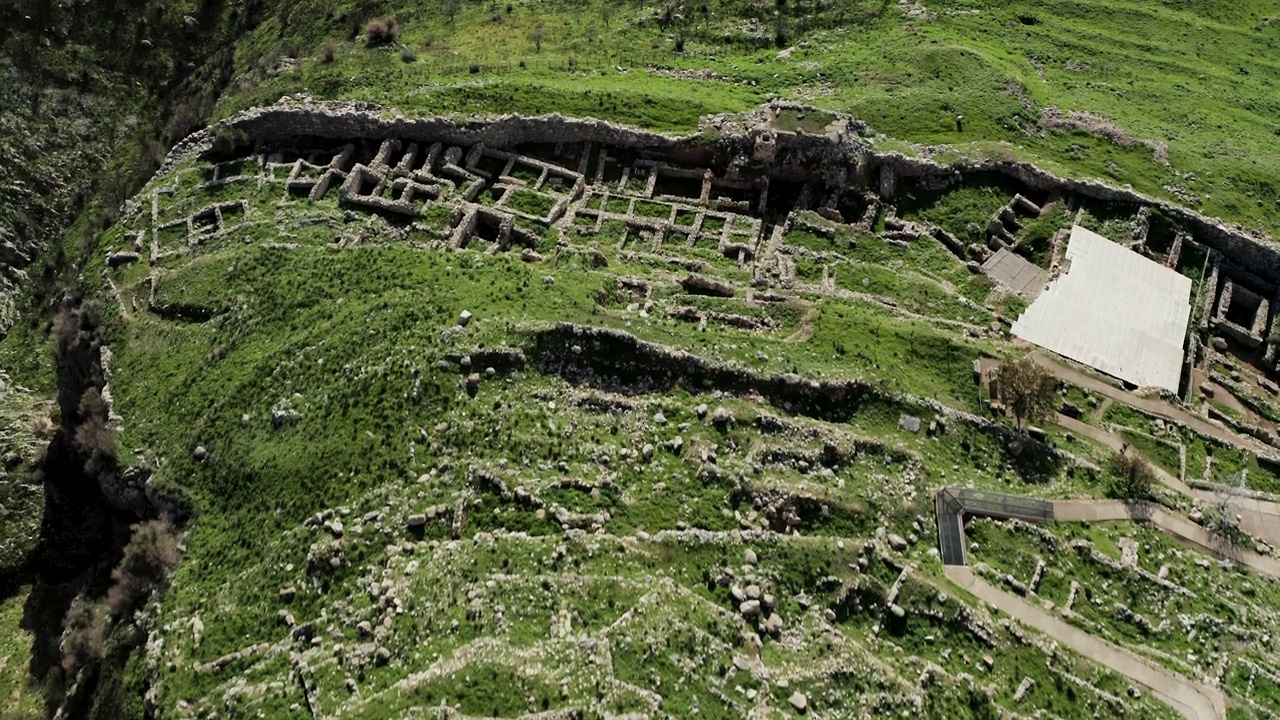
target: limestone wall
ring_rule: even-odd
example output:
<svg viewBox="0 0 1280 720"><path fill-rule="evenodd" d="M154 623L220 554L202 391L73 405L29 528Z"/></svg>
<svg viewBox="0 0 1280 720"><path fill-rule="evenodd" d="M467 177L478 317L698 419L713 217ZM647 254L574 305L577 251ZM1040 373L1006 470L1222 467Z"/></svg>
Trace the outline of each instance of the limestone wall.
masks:
<svg viewBox="0 0 1280 720"><path fill-rule="evenodd" d="M175 147L156 175L163 176L190 153L207 151L220 128L236 128L255 141L274 143L307 136L344 140L363 137L378 139L393 137L416 142L441 142L465 146L480 143L502 149L522 143L592 142L625 147L675 150L732 160L744 166L753 164L758 142L770 143L769 155L785 166L769 168L790 173L806 165L811 179L829 186L848 177L880 179L880 192L885 192L885 177L896 187L907 177L934 186L947 186L972 173L1001 173L1040 191L1070 193L1093 199L1155 207L1190 228L1195 239L1272 284L1280 286L1280 246L1192 210L1097 181L1061 178L1027 163L963 159L951 166L898 153L880 153L864 138L869 132L865 125L846 118L822 135L761 131L775 107L763 107L754 114L717 116L704 120L703 131L681 137L620 126L599 120L568 118L557 115L530 117L511 115L483 118L410 118L382 106L355 102L318 102L304 96L284 97L277 104L253 109L190 136Z"/></svg>

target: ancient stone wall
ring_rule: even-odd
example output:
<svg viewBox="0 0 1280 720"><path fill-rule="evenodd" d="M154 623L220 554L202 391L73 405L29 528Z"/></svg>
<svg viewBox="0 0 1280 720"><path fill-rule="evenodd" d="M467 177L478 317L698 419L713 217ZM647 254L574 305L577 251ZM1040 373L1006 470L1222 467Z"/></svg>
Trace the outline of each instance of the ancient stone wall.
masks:
<svg viewBox="0 0 1280 720"><path fill-rule="evenodd" d="M347 102L318 102L304 96L283 98L275 105L253 109L190 136L175 147L156 175L165 175L190 153L210 150L215 134L234 127L253 141L276 143L307 136L344 140L363 137L373 139L396 138L411 142L468 145L479 143L496 148L510 148L522 143L592 142L630 148L699 152L708 157L735 159L745 167L755 163L761 118L770 112L765 108L754 116L717 116L704 121L704 129L712 132L675 136L624 127L593 119L577 119L554 115L531 117L510 115L488 118L410 118L375 104ZM812 180L829 184L850 177L879 179L882 194L888 177L896 187L906 178L944 186L976 173L1000 173L1039 191L1075 194L1097 200L1154 207L1191 229L1194 238L1273 285L1280 285L1280 246L1186 208L1097 181L1057 177L1028 163L963 159L950 166L897 153L878 153L866 139L867 127L846 117L843 124L822 135L780 132L769 135L769 155L793 174L798 167L809 166Z"/></svg>

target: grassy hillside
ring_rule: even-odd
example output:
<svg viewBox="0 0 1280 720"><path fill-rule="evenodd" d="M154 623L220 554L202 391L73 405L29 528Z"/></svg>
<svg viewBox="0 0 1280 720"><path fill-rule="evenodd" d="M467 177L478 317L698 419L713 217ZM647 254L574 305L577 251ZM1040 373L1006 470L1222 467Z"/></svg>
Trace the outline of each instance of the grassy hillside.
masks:
<svg viewBox="0 0 1280 720"><path fill-rule="evenodd" d="M450 1L437 6L364 5L332 2L296 3L237 45L235 91L220 101L220 116L300 90L321 98L370 100L421 113L558 112L599 117L657 129L691 129L702 114L743 109L775 96L851 113L893 139L955 146L955 152L1022 157L1072 175L1103 178L1153 195L1189 202L1206 212L1275 235L1280 228L1280 173L1273 147L1277 131L1275 48L1280 39L1280 8L1272 2L991 2L968 0L900 5L871 1L761 3L721 0L697 3L499 2ZM364 21L394 16L399 31L396 40L370 47Z"/></svg>
<svg viewBox="0 0 1280 720"><path fill-rule="evenodd" d="M691 3L444 0L418 5L345 0L138 5L113 27L87 6L35 6L0 16L6 56L38 59L49 101L30 127L53 127L61 114L92 119L92 134L0 139L0 178L38 218L0 208L0 226L51 228L73 208L90 208L40 266L46 287L28 297L22 322L0 344L0 365L19 381L4 386L1 441L22 448L0 491L0 569L28 559L40 525L33 463L47 436L74 436L75 462L178 513L184 535L120 537L72 591L35 583L0 604L0 716L55 709L74 685L68 717L401 717L446 704L466 716L765 715L976 717L1172 717L1171 710L1115 674L1004 621L942 578L929 491L950 483L1049 497L1106 495L1108 449L1097 441L1050 429L1065 458L1007 442L972 375L974 358L1022 354L1004 330L1026 301L997 288L927 234L908 241L886 235L883 210L868 230L805 212L763 264L725 250L724 217L668 237L593 216L628 207L674 220L697 213L644 198L643 182L594 185L569 205L568 223L524 222L529 246L448 245L456 218L443 202L408 222L285 191L280 169L242 147L244 180L210 185L215 158L188 158L117 217L117 202L150 174L159 148L202 123L293 94L374 102L406 114L564 113L676 133L778 97L851 114L877 129L879 147L952 160L966 155L1027 159L1063 175L1106 179L1280 237L1275 51L1280 4L1264 2L708 1ZM1121 638L1180 673L1223 673L1239 718L1280 713L1278 659L1261 650L1209 666L1175 627L1146 638L1102 600L1081 622L1098 635ZM1020 187L978 180L943 192L897 199L901 216L982 244L987 221ZM1046 264L1052 236L1076 217L1119 238L1131 230L1131 210L1056 198L1018 233L1031 260ZM998 569L1024 574L1038 551L1020 530L982 526L976 535ZM1255 587L1144 535L1178 577L1251 596ZM532 174L477 201L540 215L555 205ZM54 369L94 387L63 404L63 429L51 428ZM1143 612L1221 610L1221 602L1171 601L1146 585ZM779 117L777 130L823 133L829 117ZM730 286L729 297L690 290L688 268ZM163 577L181 549L182 561L163 592L131 581L142 570ZM1249 601L1243 626L1274 628L1265 605ZM1253 635L1214 627L1214 652ZM78 377L68 368L104 345L110 353ZM88 201L97 167L112 181L95 206ZM235 226L206 208L241 199ZM15 102L3 104L0 128L23 124ZM1115 579L1082 559L1070 572ZM39 177L66 193L45 204ZM98 69L91 78L64 77L77 65ZM1187 452L1205 470L1203 439ZM1138 601L1108 588L1106 603ZM66 307L50 300L65 281Z"/></svg>

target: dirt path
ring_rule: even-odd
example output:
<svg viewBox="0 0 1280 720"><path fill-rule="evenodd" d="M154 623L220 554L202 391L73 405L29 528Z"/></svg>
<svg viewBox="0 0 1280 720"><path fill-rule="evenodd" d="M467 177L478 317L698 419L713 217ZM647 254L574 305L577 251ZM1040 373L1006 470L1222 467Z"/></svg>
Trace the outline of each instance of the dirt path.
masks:
<svg viewBox="0 0 1280 720"><path fill-rule="evenodd" d="M1051 358L1037 350L1029 356L1059 378L1121 403L1168 421L1183 424L1201 434L1259 455L1272 456L1274 452L1252 438L1243 437L1211 423L1163 400L1139 397Z"/></svg>
<svg viewBox="0 0 1280 720"><path fill-rule="evenodd" d="M1219 689L1208 687L1177 674L1133 653L1087 633L1042 609L991 585L976 575L968 566L946 566L944 570L948 579L1027 626L1034 628L1060 643L1147 688L1164 702L1189 720L1218 720L1225 717L1225 698Z"/></svg>
<svg viewBox="0 0 1280 720"><path fill-rule="evenodd" d="M1061 617L985 581L964 564L944 564L944 573L948 579L1027 626L1037 629L1084 656L1144 686L1182 715L1193 720L1218 720L1225 717L1225 695L1217 688L1202 684L1163 667L1146 658L1093 635L1066 622ZM1187 518L1151 503L1129 503L1113 500L1052 500L1052 519L1057 522L1112 521L1149 522L1168 535L1192 545L1210 555L1227 558L1259 574L1280 579L1280 560L1230 545ZM939 498L958 498L950 505L938 505L940 540L944 531L941 513L946 512L983 515L986 508L1021 507L1016 497L956 488L939 490ZM1260 500L1246 499L1258 504L1257 511L1280 514L1280 505ZM953 542L964 544L962 525L952 529L958 536Z"/></svg>
<svg viewBox="0 0 1280 720"><path fill-rule="evenodd" d="M1207 553L1227 558L1260 574L1280 580L1280 560L1240 548L1231 547L1201 526L1178 514L1172 513L1159 506L1153 505L1136 506L1117 501L1067 500L1054 502L1054 520L1062 521L1143 521L1152 523L1168 535L1198 547Z"/></svg>
<svg viewBox="0 0 1280 720"><path fill-rule="evenodd" d="M1274 546L1280 546L1280 503L1263 499L1240 496L1235 496L1229 500L1229 511L1237 516L1240 527L1254 537L1262 539ZM1210 490L1192 489L1190 493L1193 497L1210 506L1221 502L1221 496Z"/></svg>

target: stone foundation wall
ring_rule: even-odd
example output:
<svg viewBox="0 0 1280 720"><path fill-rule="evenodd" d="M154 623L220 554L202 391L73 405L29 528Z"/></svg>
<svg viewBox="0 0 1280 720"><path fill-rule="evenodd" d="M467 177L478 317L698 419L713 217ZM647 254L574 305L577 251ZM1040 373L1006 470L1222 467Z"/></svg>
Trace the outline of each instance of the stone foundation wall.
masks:
<svg viewBox="0 0 1280 720"><path fill-rule="evenodd" d="M497 148L510 148L522 143L561 143L590 142L634 148L697 153L745 167L760 166L756 144L765 142L774 161L768 172L791 176L807 166L811 181L829 185L837 178L875 178L881 193L892 192L907 178L944 188L974 173L1000 173L1042 192L1073 194L1101 201L1128 203L1160 209L1165 215L1185 224L1199 241L1274 286L1280 284L1280 246L1192 210L1097 181L1061 178L1028 163L963 159L951 166L898 153L880 153L863 137L870 134L866 126L846 118L821 135L780 132L765 134L759 128L773 108L763 108L752 115L716 116L703 121L703 132L678 136L624 127L599 120L568 118L557 115L530 117L511 115L488 118L409 118L381 106L354 102L318 102L305 97L284 97L275 105L255 108L196 133L176 145L156 175L166 175L188 154L210 150L215 133L227 128L240 129L251 141L278 143L305 136L344 140L363 137L374 139L393 138L422 143L437 142L460 145L480 143Z"/></svg>

